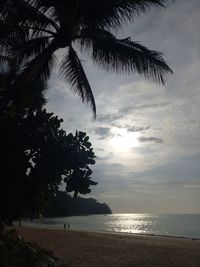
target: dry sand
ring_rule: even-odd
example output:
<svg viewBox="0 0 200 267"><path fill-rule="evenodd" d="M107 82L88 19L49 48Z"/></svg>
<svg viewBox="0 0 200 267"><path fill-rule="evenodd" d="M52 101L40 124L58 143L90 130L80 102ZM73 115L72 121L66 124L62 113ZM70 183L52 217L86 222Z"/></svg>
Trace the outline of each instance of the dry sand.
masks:
<svg viewBox="0 0 200 267"><path fill-rule="evenodd" d="M64 259L69 263L69 267L151 267L200 267L200 240L196 240L180 238L176 238L152 236L127 235L123 234L113 234L101 233L87 232L56 230L22 228L18 228L18 232L28 241L33 241L43 247L54 251L55 255Z"/></svg>

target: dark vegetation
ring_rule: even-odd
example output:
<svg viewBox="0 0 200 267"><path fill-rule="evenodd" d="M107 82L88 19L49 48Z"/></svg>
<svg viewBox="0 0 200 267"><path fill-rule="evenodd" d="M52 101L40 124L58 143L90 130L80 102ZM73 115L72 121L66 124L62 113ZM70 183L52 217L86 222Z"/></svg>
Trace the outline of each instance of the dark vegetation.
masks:
<svg viewBox="0 0 200 267"><path fill-rule="evenodd" d="M43 94L46 87L44 81L40 80L32 81L26 83L26 87L19 87L15 85L17 74L17 64L15 60L8 60L7 68L2 68L0 75L0 103L1 107L0 126L0 148L1 146L0 157L1 162L0 169L1 176L0 199L0 225L6 224L11 225L14 220L26 216L33 218L43 212L48 203L50 198L54 197L58 193L58 189L62 181L66 183L66 191L73 192L75 197L79 194L86 194L91 191L90 186L98 184L91 179L92 172L90 165L95 164L95 155L93 151L92 146L86 133L78 131L73 135L72 133L68 134L61 128L62 119L60 119L52 113L48 113L43 107L45 100ZM8 232L4 231L2 226L0 230L0 266L13 266L17 267L26 266L66 266L54 257L51 253L25 241L19 237L15 231ZM5 100L9 99L9 101L5 106Z"/></svg>
<svg viewBox="0 0 200 267"><path fill-rule="evenodd" d="M67 265L59 259L53 255L53 253L40 247L35 244L28 242L24 241L17 233L15 229L12 229L8 231L0 231L0 267L36 267L40 266L45 267L67 267Z"/></svg>
<svg viewBox="0 0 200 267"><path fill-rule="evenodd" d="M74 198L69 195L65 192L59 191L56 196L51 198L48 204L48 206L45 210L43 214L44 217L61 217L70 216L81 215L102 214L111 214L112 212L109 206L105 203L99 203L96 199L92 198L84 198L80 197Z"/></svg>
<svg viewBox="0 0 200 267"><path fill-rule="evenodd" d="M75 134L67 134L60 126L62 120L52 113L48 113L44 108L45 100L44 94L51 71L55 63L55 52L62 47L65 52L59 66L60 72L75 92L79 94L82 100L90 103L95 118L96 115L96 106L92 90L83 68L82 62L78 55L83 51L87 53L94 63L108 71L131 73L135 71L162 84L165 83L166 75L173 72L163 59L161 53L147 48L129 37L120 39L112 34L120 29L126 20L132 21L136 16L154 6L163 7L168 0L68 0L0 0L0 148L0 176L1 180L0 195L0 225L11 224L13 220L27 215L33 217L43 211L49 200L58 193L58 187L63 180L66 184L66 191L74 193L74 198L79 194L89 194L91 185L97 185L91 179L92 171L89 166L93 164L95 156L88 135L78 130ZM3 232L3 226L0 232L0 266L41 266L41 259L45 261L44 266L58 266L52 255L46 258L46 253L33 245L23 241L13 232ZM48 263L51 257L52 262Z"/></svg>
<svg viewBox="0 0 200 267"><path fill-rule="evenodd" d="M1 163L0 170L3 175L2 184L0 188L0 217L3 222L10 223L14 220L26 215L33 217L37 216L44 208L48 201L48 198L56 194L62 181L66 182L66 191L73 192L76 197L78 193L85 194L90 192L90 185L97 185L91 179L92 171L89 166L95 164L94 160L95 156L87 135L83 132L76 132L75 135L66 133L61 127L62 120L52 113L48 113L42 106L38 106L30 105L27 107L22 97L21 105L18 108L18 93L12 100L12 105L4 108L0 118L0 129L1 135L0 142L1 150L0 157ZM9 92L10 87L2 86L4 94L2 100ZM10 81L7 72L1 75L5 80L5 84ZM31 82L32 89L38 85Z"/></svg>
<svg viewBox="0 0 200 267"><path fill-rule="evenodd" d="M73 191L76 196L78 193L85 194L91 192L90 185L97 185L91 178L92 171L88 165L95 163L94 158L94 154L85 132L78 132L74 135L65 133L60 127L60 120L56 117L44 110L34 113L30 113L24 118L13 119L3 118L0 119L0 128L3 138L0 143L3 156L1 159L1 165L0 169L4 176L3 186L0 189L0 207L1 217L4 222L10 222L23 216L37 217L38 214L41 213L48 201L49 197L56 195L60 184L63 179L66 183L66 189L69 193ZM11 163L12 168L9 167Z"/></svg>

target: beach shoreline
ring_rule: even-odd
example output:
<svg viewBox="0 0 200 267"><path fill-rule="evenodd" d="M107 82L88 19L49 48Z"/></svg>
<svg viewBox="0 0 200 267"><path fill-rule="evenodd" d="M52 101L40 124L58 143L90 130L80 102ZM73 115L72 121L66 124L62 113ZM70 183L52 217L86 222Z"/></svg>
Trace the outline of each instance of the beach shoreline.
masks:
<svg viewBox="0 0 200 267"><path fill-rule="evenodd" d="M196 239L188 238L151 235L132 234L107 232L92 232L73 230L60 230L40 229L24 227L17 227L17 231L25 240L33 242L43 247L53 251L55 255L63 259L69 263L69 267L76 267L81 266L86 267L129 267L133 266L155 267L159 266L168 267L200 267L200 240Z"/></svg>
<svg viewBox="0 0 200 267"><path fill-rule="evenodd" d="M65 229L64 226L61 226L61 228L52 228L34 227L26 225L23 225L23 228L33 229L44 230L52 230L65 231L78 232L95 233L120 235L129 236L134 236L149 237L147 236L154 237L172 238L178 239L195 240L200 241L200 238L196 237L184 236L177 236L160 234L148 233L137 233L123 232L100 230L87 230L79 229L81 230L75 229ZM15 223L15 227L19 229L20 227L16 224Z"/></svg>

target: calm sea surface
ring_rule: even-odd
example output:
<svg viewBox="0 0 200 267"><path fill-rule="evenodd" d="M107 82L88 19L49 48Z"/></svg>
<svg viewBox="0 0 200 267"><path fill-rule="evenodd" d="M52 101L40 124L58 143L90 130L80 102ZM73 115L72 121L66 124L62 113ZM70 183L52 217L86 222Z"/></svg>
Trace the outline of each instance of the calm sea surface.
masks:
<svg viewBox="0 0 200 267"><path fill-rule="evenodd" d="M133 214L113 214L111 215L101 215L79 216L56 218L51 218L39 220L35 220L33 223L24 220L23 225L38 228L59 229L63 229L63 225L66 224L66 225L70 224L70 229L73 230L99 231L108 232L122 233L137 234L144 234L163 235L181 237L200 238L200 214Z"/></svg>

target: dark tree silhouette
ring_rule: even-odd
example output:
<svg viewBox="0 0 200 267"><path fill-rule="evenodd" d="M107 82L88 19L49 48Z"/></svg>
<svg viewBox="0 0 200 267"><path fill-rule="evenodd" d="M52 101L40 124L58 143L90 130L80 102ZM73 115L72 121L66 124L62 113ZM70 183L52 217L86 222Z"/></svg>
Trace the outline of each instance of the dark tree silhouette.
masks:
<svg viewBox="0 0 200 267"><path fill-rule="evenodd" d="M0 59L2 63L5 63L5 55L11 55L23 62L20 82L24 82L40 78L46 79L50 76L51 70L55 62L55 53L59 48L64 48L65 53L59 67L61 73L71 85L74 90L81 96L82 100L90 103L95 116L96 108L93 93L83 68L79 53L77 49L83 50L87 52L95 64L107 70L118 72L132 73L134 71L163 84L165 83L166 74L173 72L165 62L161 53L148 49L137 42L133 41L129 38L121 39L117 39L112 32L120 29L124 22L133 20L135 16L147 10L152 6L164 7L166 0L76 0L1 0L0 9L0 38L1 54Z"/></svg>
<svg viewBox="0 0 200 267"><path fill-rule="evenodd" d="M89 187L96 184L84 172L91 172L89 165L95 163L94 159L95 155L92 149L88 136L82 132L78 132L74 135L70 134L68 135L60 127L62 120L42 108L45 101L43 93L46 87L44 82L40 80L29 81L21 87L14 82L18 76L17 65L15 61L11 60L8 65L9 69L3 70L0 74L0 103L1 107L0 126L0 163L1 181L0 194L0 220L6 221L10 221L28 213L33 216L37 215L40 210L46 205L48 198L56 193L62 180L67 176L67 184L72 184L71 180L74 180L75 173L79 173L79 179L76 179L76 187L69 189L75 191L86 194L90 191ZM5 98L8 100L5 106Z"/></svg>
<svg viewBox="0 0 200 267"><path fill-rule="evenodd" d="M0 201L0 219L4 221L11 221L25 214L36 216L43 209L47 202L49 197L57 193L60 184L64 177L68 176L68 183L70 183L70 179L74 179L74 173L84 170L90 170L89 165L94 163L94 153L91 147L88 147L87 144L81 143L82 150L84 150L81 155L76 149L77 145L77 138L71 134L67 135L60 127L62 121L52 114L54 113L48 113L44 110L40 110L36 112L29 112L24 116L17 116L13 117L11 112L3 113L0 119L0 134L1 132L0 145L1 149L0 154L0 160L1 164L0 169L1 174ZM76 179L76 187L70 190L76 191L78 189L80 193L88 194L90 185L96 184L86 177L78 177L81 179ZM73 178L69 177L70 172ZM81 192L79 188L83 188Z"/></svg>
<svg viewBox="0 0 200 267"><path fill-rule="evenodd" d="M111 214L112 212L109 206L105 203L99 203L96 199L92 198L84 198L80 197L74 198L65 192L61 191L58 191L56 195L51 198L48 205L44 211L43 213L44 217L60 217L69 216L80 215L101 214Z"/></svg>
<svg viewBox="0 0 200 267"><path fill-rule="evenodd" d="M91 180L92 171L89 167L88 164L95 164L93 151L91 149L91 145L92 145L89 141L89 137L83 132L76 132L76 133L71 142L72 145L73 143L73 150L71 150L75 153L73 159L73 169L69 170L66 174L66 176L64 180L67 184L66 188L67 192L74 192L74 197L77 197L78 193L82 194L86 194L91 192L90 185L96 185L97 183Z"/></svg>

